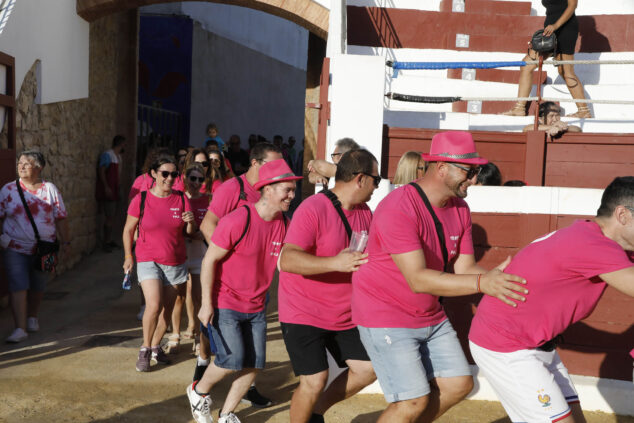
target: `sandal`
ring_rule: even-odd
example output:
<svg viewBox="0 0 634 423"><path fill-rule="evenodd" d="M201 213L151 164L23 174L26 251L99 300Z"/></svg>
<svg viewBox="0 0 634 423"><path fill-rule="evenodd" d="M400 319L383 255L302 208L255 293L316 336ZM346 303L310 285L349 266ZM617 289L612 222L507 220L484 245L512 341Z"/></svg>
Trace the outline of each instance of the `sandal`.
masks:
<svg viewBox="0 0 634 423"><path fill-rule="evenodd" d="M526 105L518 102L509 110L505 112L500 113L501 115L510 116L526 116Z"/></svg>
<svg viewBox="0 0 634 423"><path fill-rule="evenodd" d="M577 112L572 114L566 115L566 117L585 118L592 118L592 115L588 106L580 105L578 108Z"/></svg>
<svg viewBox="0 0 634 423"><path fill-rule="evenodd" d="M168 336L168 341L166 347L166 353L170 354L174 354L178 353L180 345L180 335L178 334L172 334Z"/></svg>
<svg viewBox="0 0 634 423"><path fill-rule="evenodd" d="M192 330L189 330L181 332L181 337L184 339L193 339L195 336L196 335L194 331Z"/></svg>

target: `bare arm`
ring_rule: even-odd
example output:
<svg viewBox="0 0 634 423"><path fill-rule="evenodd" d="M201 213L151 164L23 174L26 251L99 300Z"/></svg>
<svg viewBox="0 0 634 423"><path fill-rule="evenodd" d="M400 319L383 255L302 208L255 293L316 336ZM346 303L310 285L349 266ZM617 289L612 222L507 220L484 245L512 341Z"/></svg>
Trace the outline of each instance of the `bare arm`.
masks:
<svg viewBox="0 0 634 423"><path fill-rule="evenodd" d="M193 212L189 211L187 211L182 214L182 219L186 224L186 234L189 235L193 235L196 231L197 233L197 227L195 222L195 218Z"/></svg>
<svg viewBox="0 0 634 423"><path fill-rule="evenodd" d="M609 285L621 292L634 298L634 266L633 266L613 272L599 275L599 277L603 280Z"/></svg>
<svg viewBox="0 0 634 423"><path fill-rule="evenodd" d="M125 255L124 260L123 269L125 273L129 272L132 268L134 263L132 256L132 246L134 238L135 233L139 222L139 218L132 216L128 214L124 227L122 237L122 241Z"/></svg>
<svg viewBox="0 0 634 423"><path fill-rule="evenodd" d="M212 321L214 312L213 308L212 299L213 286L215 281L215 276L217 263L228 254L229 250L224 249L211 242L202 261L200 278L201 282L201 307L198 316L201 323L205 326Z"/></svg>
<svg viewBox="0 0 634 423"><path fill-rule="evenodd" d="M419 249L411 252L399 254L392 254L393 260L405 278L414 293L426 293L439 296L459 296L477 293L477 275L458 275L438 271L427 268L423 251ZM516 284L525 284L526 282L523 278L503 273L498 267L481 275L480 286L481 292L487 295L494 296L509 305L515 307L515 302L511 300L524 301L524 297L514 292L529 293L526 289ZM508 259L499 266L506 266Z"/></svg>
<svg viewBox="0 0 634 423"><path fill-rule="evenodd" d="M478 265L473 254L460 254L457 258L454 264L454 273L459 274L482 274L487 273L487 270Z"/></svg>
<svg viewBox="0 0 634 423"><path fill-rule="evenodd" d="M363 254L358 252L352 252L347 249L342 250L338 255L330 257L319 257L306 252L299 246L292 244L285 244L282 250L280 260L280 270L291 273L303 275L312 275L330 272L353 272L358 270L360 265L367 262L367 254Z"/></svg>
<svg viewBox="0 0 634 423"><path fill-rule="evenodd" d="M337 167L335 164L328 162L324 160L316 159L318 160L313 160L311 165L315 172L327 178L334 177L336 172Z"/></svg>
<svg viewBox="0 0 634 423"><path fill-rule="evenodd" d="M326 178L322 175L316 172L312 171L310 171L308 177L309 181L311 184L315 184L319 183L325 186L329 185L328 184L328 178Z"/></svg>
<svg viewBox="0 0 634 423"><path fill-rule="evenodd" d="M206 241L210 243L211 237L220 219L215 215L212 211L208 210L205 215L200 227L200 231L201 231Z"/></svg>

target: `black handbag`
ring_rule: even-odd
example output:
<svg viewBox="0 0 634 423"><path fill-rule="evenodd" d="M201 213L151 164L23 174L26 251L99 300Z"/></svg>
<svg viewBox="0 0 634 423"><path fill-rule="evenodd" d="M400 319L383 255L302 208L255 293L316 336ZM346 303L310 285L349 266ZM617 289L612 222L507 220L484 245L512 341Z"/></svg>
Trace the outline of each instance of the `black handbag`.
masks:
<svg viewBox="0 0 634 423"><path fill-rule="evenodd" d="M33 217L27 204L25 198L19 179L17 179L16 182L17 188L25 210L33 229L36 240L36 251L34 257L33 267L37 270L45 272L53 272L58 263L57 253L60 247L59 242L56 238L55 242L43 241L40 239L39 232L35 223Z"/></svg>
<svg viewBox="0 0 634 423"><path fill-rule="evenodd" d="M556 53L557 45L557 38L554 32L549 36L545 36L543 33L544 29L540 29L533 34L531 41L531 45L533 50L539 53L547 53L551 52Z"/></svg>

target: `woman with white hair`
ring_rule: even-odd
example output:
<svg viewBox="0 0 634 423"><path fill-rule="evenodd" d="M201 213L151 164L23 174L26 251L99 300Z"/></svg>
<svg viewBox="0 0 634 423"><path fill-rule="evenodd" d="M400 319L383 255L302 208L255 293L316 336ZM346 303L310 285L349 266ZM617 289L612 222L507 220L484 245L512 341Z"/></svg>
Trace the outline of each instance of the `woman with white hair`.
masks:
<svg viewBox="0 0 634 423"><path fill-rule="evenodd" d="M0 240L3 251L4 264L8 281L15 329L5 342L18 343L28 338L27 332L35 332L39 331L38 313L46 283L50 274L37 269L42 267L36 255L36 247L39 240L52 243L57 242L61 243L63 254L67 250L70 244L68 225L65 219L67 215L61 195L55 185L42 179L41 173L46 163L42 153L35 151L24 151L18 156L17 165L18 178L6 184L0 191L0 217L2 229ZM54 270L54 261L48 270Z"/></svg>

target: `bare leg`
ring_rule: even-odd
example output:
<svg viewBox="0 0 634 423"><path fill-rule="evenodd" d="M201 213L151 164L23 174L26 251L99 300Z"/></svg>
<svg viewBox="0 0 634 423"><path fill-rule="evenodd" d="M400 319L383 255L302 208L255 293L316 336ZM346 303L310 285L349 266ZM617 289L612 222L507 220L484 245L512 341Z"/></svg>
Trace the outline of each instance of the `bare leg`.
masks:
<svg viewBox="0 0 634 423"><path fill-rule="evenodd" d="M428 403L428 396L391 403L381 415L377 421L377 423L412 423L417 421L417 420L422 414Z"/></svg>
<svg viewBox="0 0 634 423"><path fill-rule="evenodd" d="M225 377L230 374L236 371L221 368L216 366L212 361L209 366L206 370L203 376L197 384L196 387L197 392L202 393L209 393L212 388Z"/></svg>
<svg viewBox="0 0 634 423"><path fill-rule="evenodd" d="M537 65L527 65L520 68L520 74L518 90L518 97L529 97L533 83L533 72L537 67ZM508 111L503 113L504 115L519 116L526 116L526 101L517 101L513 107L513 108ZM523 59L523 61L533 60L537 60L539 56L535 51L531 49L528 54Z"/></svg>
<svg viewBox="0 0 634 423"><path fill-rule="evenodd" d="M151 347L159 346L169 324L170 317L171 317L174 304L178 291L178 286L166 285L168 286L163 286L162 292L163 300L163 309L158 319L156 328L151 340ZM146 313L147 311L147 305L146 307Z"/></svg>
<svg viewBox="0 0 634 423"><path fill-rule="evenodd" d="M148 347L152 347L152 340L157 327L158 318L162 308L162 284L160 280L154 279L149 279L147 280L141 281L143 295L144 295L146 306L142 321L143 331L143 346Z"/></svg>
<svg viewBox="0 0 634 423"><path fill-rule="evenodd" d="M10 293L11 305L14 322L16 328L20 328L26 331L27 305L27 290L23 290Z"/></svg>
<svg viewBox="0 0 634 423"><path fill-rule="evenodd" d="M328 376L328 370L323 371L312 375L300 375L299 379L300 381L299 385L293 394L290 407L290 423L307 423L312 415L313 409L319 398L326 384Z"/></svg>
<svg viewBox="0 0 634 423"><path fill-rule="evenodd" d="M564 80L570 92L571 96L575 99L585 99L585 95L582 83L581 82L575 73L573 64L559 66L559 73ZM577 103L577 107L578 111L568 116L583 118L588 118L592 117L587 103ZM558 55L559 60L574 60L574 55L562 54Z"/></svg>
<svg viewBox="0 0 634 423"><path fill-rule="evenodd" d="M27 317L35 317L37 318L44 293L43 291L33 291L29 290L27 293L27 300L28 304L27 311Z"/></svg>
<svg viewBox="0 0 634 423"><path fill-rule="evenodd" d="M351 360L347 360L348 370L340 374L329 386L323 393L314 407L314 412L322 415L333 405L356 394L362 389L377 380L370 361Z"/></svg>
<svg viewBox="0 0 634 423"><path fill-rule="evenodd" d="M195 336L196 331L197 313L192 296L192 282L194 277L198 276L198 280L200 275L194 275L190 274L187 283L185 297L185 303L187 315L187 332L191 333L193 338L194 334ZM200 282L197 283L200 285Z"/></svg>
<svg viewBox="0 0 634 423"><path fill-rule="evenodd" d="M260 370L251 368L241 370L236 378L233 382L223 405L221 412L226 413L233 412L250 387L259 371Z"/></svg>
<svg viewBox="0 0 634 423"><path fill-rule="evenodd" d="M428 404L420 418L416 421L420 423L428 423L433 421L442 415L450 408L465 398L473 388L473 376L458 376L460 377L440 378L435 378L431 385L431 391L428 397Z"/></svg>
<svg viewBox="0 0 634 423"><path fill-rule="evenodd" d="M184 295L181 295L180 289L179 289L174 300L173 310L171 314L171 318L172 332L173 334L180 335L180 330L183 305L185 303L185 299Z"/></svg>

